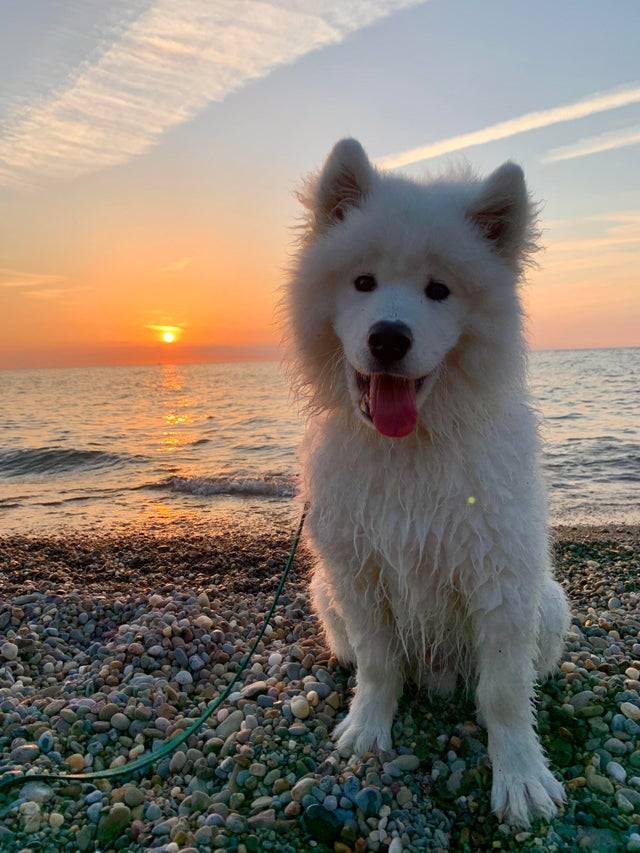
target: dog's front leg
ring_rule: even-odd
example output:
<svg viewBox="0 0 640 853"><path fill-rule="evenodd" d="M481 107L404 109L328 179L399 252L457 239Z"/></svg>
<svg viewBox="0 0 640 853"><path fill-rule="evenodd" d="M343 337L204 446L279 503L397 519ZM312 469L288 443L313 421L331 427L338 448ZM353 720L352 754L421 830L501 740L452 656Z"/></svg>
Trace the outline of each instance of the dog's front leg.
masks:
<svg viewBox="0 0 640 853"><path fill-rule="evenodd" d="M517 825L527 826L532 817L552 818L557 812L556 806L564 800L564 789L548 769L546 759L534 728L534 660L536 652L536 636L535 607L521 599L516 592L516 579L512 578L501 592L502 603L490 610L481 607L473 612L475 651L478 668L477 700L479 713L488 730L488 752L493 766L492 807L497 816Z"/></svg>
<svg viewBox="0 0 640 853"><path fill-rule="evenodd" d="M356 660L356 687L347 716L335 729L333 734L340 752L362 754L374 750L385 751L391 749L391 728L403 682L402 668L397 641L390 616L380 607L369 607L366 597L354 597L343 601L343 614Z"/></svg>

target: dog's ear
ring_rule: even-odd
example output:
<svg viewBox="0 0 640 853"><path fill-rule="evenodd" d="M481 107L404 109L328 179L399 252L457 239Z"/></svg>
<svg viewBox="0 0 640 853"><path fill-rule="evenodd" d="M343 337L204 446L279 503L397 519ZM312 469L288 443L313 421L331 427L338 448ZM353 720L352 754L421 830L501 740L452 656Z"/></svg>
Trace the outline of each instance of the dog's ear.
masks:
<svg viewBox="0 0 640 853"><path fill-rule="evenodd" d="M316 227L322 229L343 220L348 209L359 206L370 190L375 175L374 170L361 144L354 139L342 139L334 147L326 161L317 179L314 200Z"/></svg>
<svg viewBox="0 0 640 853"><path fill-rule="evenodd" d="M535 217L533 208L528 195L523 172L520 166L512 162L506 162L485 179L480 185L478 193L467 211L467 216L478 228L484 236L493 246L496 252L507 260L517 263L525 253L533 249L532 231Z"/></svg>

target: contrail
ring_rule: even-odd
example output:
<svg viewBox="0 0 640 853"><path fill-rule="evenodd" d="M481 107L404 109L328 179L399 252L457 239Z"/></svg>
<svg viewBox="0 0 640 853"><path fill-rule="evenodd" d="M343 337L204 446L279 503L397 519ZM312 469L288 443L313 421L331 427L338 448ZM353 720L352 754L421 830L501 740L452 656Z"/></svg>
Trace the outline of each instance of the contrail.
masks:
<svg viewBox="0 0 640 853"><path fill-rule="evenodd" d="M393 169L486 143L508 138L518 134L585 117L640 102L640 86L634 83L621 88L602 93L597 93L584 99L560 106L530 113L471 132L447 138L402 152L378 158L375 163L382 168Z"/></svg>

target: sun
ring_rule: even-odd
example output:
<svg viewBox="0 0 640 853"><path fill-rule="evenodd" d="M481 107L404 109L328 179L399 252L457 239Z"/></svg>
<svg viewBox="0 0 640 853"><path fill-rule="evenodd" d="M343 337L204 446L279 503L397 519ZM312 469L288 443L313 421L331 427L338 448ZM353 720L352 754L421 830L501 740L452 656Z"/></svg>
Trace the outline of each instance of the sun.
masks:
<svg viewBox="0 0 640 853"><path fill-rule="evenodd" d="M145 327L158 335L155 340L169 345L174 344L181 340L184 329L183 325L162 325L150 324Z"/></svg>

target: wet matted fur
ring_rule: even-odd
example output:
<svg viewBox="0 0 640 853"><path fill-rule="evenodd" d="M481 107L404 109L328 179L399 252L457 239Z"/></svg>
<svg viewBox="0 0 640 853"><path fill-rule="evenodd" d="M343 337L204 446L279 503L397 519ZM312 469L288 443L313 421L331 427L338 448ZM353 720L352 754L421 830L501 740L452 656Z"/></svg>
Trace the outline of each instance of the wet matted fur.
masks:
<svg viewBox="0 0 640 853"><path fill-rule="evenodd" d="M551 573L545 491L541 481L536 417L529 402L519 283L536 244L535 214L520 167L508 162L482 181L467 171L422 183L375 170L358 142L345 139L336 145L320 173L307 181L302 197L307 219L283 301L290 379L308 407L308 426L303 448L303 490L311 505L307 528L316 559L312 583L313 602L336 657L357 667L357 684L348 715L334 731L341 750L389 749L396 704L407 676L416 678L429 689L447 692L460 678L475 689L479 716L488 728L488 748L493 767L492 805L498 816L525 826L533 816L553 817L565 794L550 770L535 731L534 683L556 666L570 618L565 596ZM372 330L382 323L404 330L410 348L401 358L381 364L372 345ZM389 421L398 409L403 438L389 437ZM372 399L380 381L382 398Z"/></svg>

